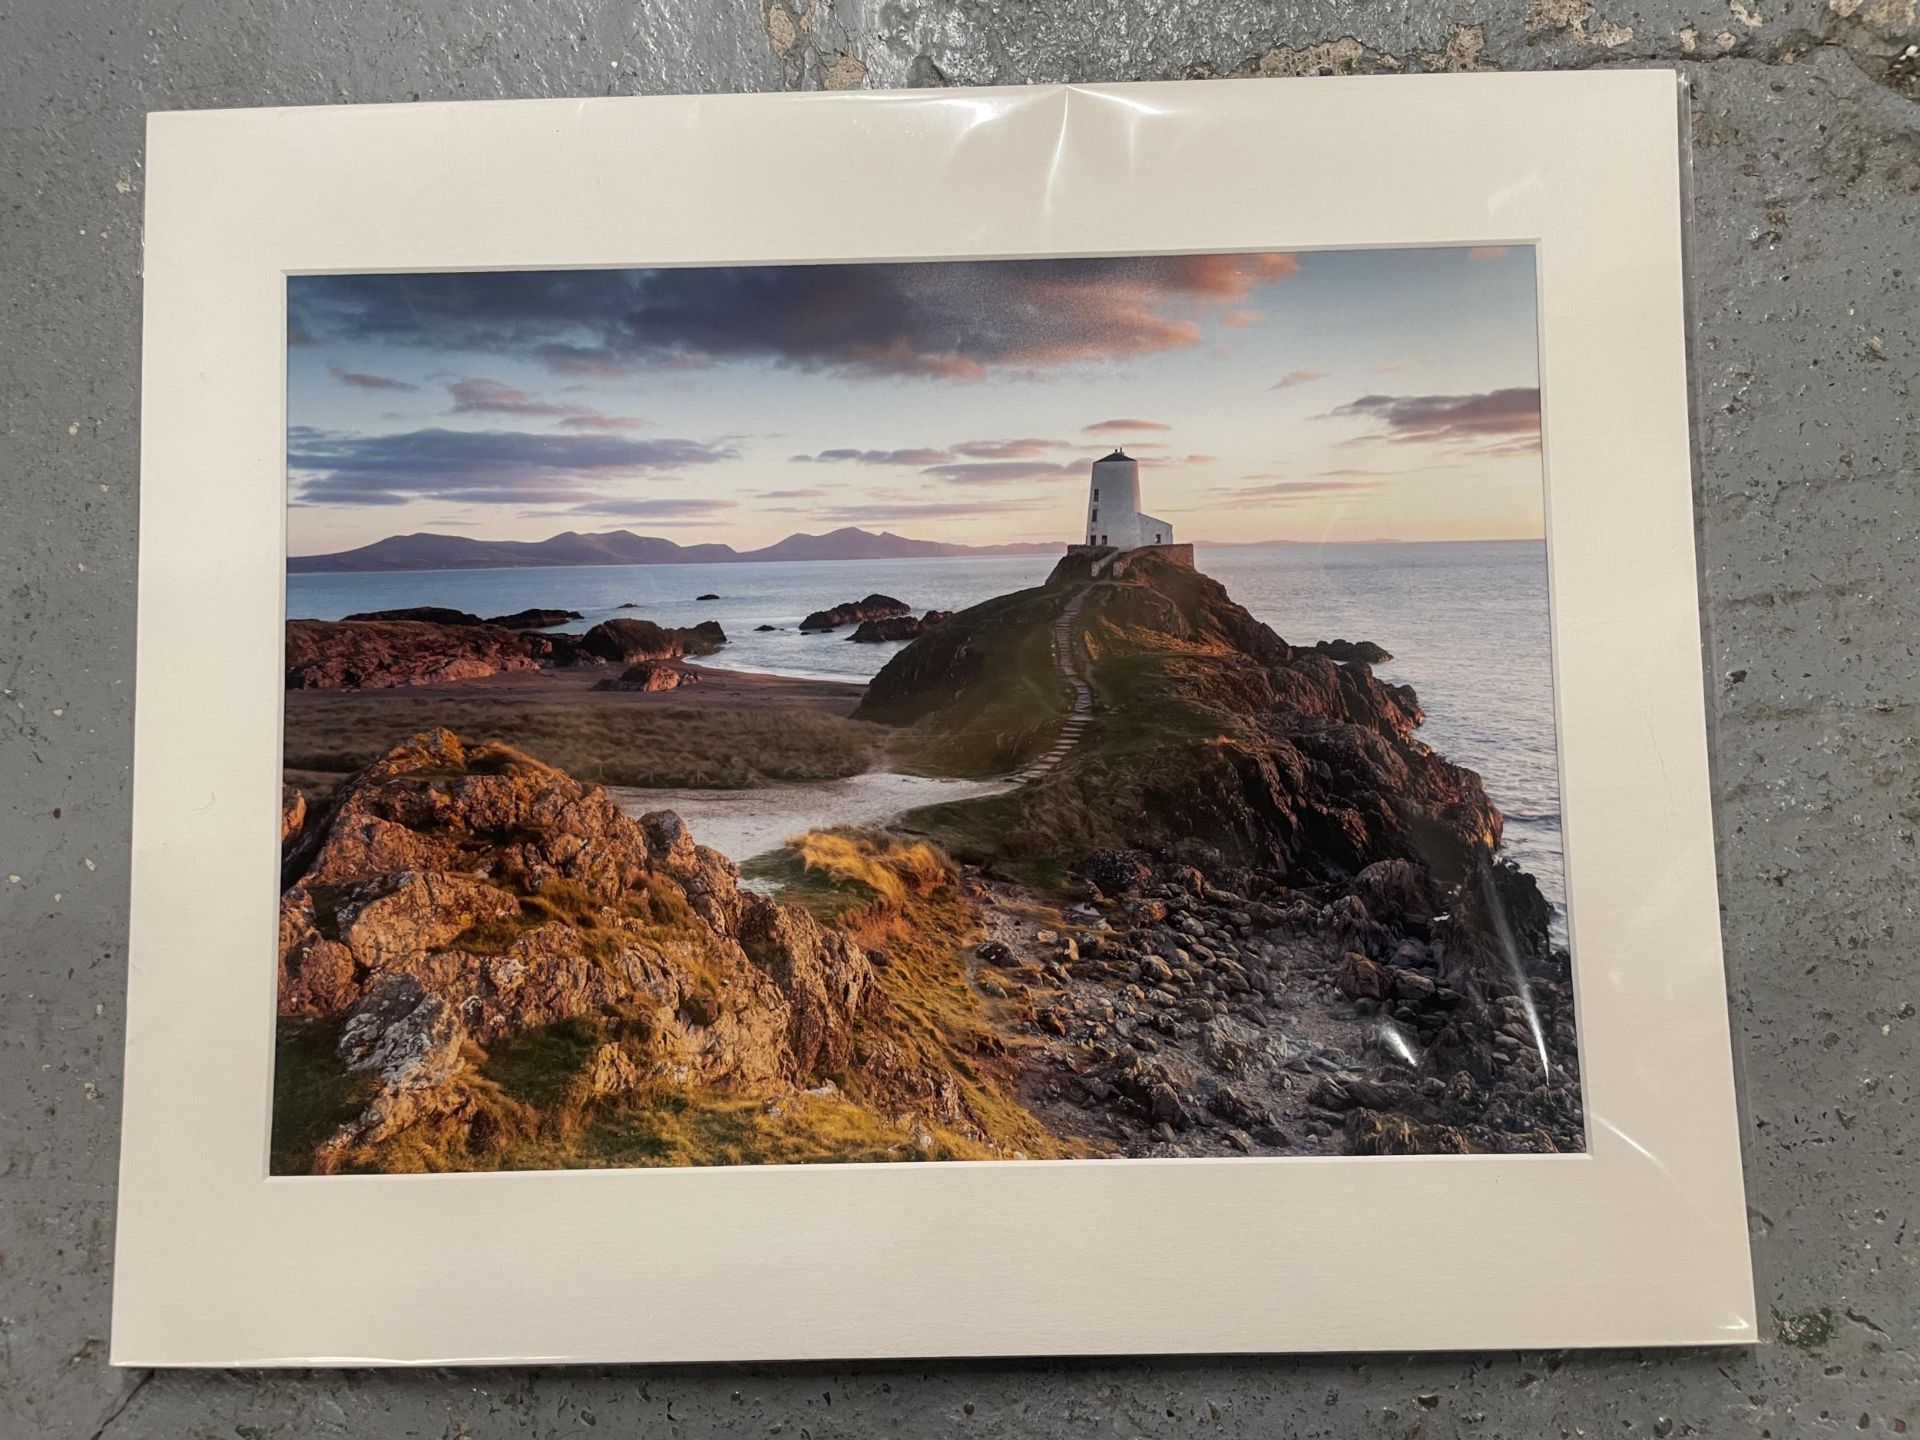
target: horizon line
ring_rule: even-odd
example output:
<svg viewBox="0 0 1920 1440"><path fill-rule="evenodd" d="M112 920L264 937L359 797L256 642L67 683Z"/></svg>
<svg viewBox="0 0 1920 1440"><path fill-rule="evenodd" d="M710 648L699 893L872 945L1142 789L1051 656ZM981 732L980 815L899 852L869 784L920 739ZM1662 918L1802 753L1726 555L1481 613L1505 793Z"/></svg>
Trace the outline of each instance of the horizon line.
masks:
<svg viewBox="0 0 1920 1440"><path fill-rule="evenodd" d="M1201 548L1224 549L1256 548L1269 545L1545 543L1547 536L1543 533L1535 535L1457 536L1412 539L1392 536L1299 539L1282 536L1256 540L1196 540L1176 542ZM680 541L667 536L649 535L622 527L619 531L558 531L537 541L505 537L492 539L455 535L446 538L469 539L480 544L510 543L539 544L571 534L591 536L625 533L639 538L664 540L686 550L701 545L724 545L733 550L731 542L710 540ZM876 538L883 535L916 543L947 544L977 550L1013 545L1036 546L1057 543L1064 552L1076 542L1041 539L1012 539L978 542L945 540L927 541L889 531L860 531ZM387 540L445 533L427 530L391 534L347 549L312 552L285 552L285 561L349 554ZM797 537L819 538L837 531L820 532L796 531L775 541L732 552L738 555L769 548ZM707 563L711 562L665 560L620 562L640 566L656 564ZM911 557L921 559L965 559L965 555ZM512 567L465 567L491 569ZM841 531L861 527L838 527Z"/></svg>

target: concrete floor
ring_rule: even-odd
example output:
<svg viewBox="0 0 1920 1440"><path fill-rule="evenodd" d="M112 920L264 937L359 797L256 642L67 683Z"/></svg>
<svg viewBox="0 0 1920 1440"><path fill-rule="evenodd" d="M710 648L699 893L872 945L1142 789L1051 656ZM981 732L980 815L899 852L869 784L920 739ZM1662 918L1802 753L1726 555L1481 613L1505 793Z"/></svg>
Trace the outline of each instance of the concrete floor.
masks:
<svg viewBox="0 0 1920 1440"><path fill-rule="evenodd" d="M93 1437L422 1437L736 1433L826 1437L925 1433L1450 1436L1890 1434L1920 1424L1915 1217L1916 879L1920 447L1913 395L1920 224L1920 64L1912 0L1472 0L1337 4L1329 0L1091 0L1043 8L1030 0L817 0L809 5L521 0L307 4L281 0L20 0L0 13L0 842L0 1434ZM1724 908L1753 1126L1749 1170L1753 1236L1778 1339L1749 1353L1573 1353L1115 1363L956 1364L603 1372L220 1374L116 1372L105 1365L121 1044L135 567L142 115L147 109L686 91L1651 64L1681 66L1695 85L1694 304L1703 571L1708 602ZM836 157L795 153L831 205Z"/></svg>

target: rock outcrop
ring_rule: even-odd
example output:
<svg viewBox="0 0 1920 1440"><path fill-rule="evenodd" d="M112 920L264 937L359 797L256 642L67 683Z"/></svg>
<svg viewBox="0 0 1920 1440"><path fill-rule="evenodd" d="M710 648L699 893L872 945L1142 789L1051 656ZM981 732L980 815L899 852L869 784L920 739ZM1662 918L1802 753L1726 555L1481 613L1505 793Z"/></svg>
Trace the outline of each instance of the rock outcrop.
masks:
<svg viewBox="0 0 1920 1440"><path fill-rule="evenodd" d="M616 679L599 682L594 688L598 690L636 692L657 692L674 690L698 683L700 677L697 671L665 662L648 660L640 662L630 667Z"/></svg>
<svg viewBox="0 0 1920 1440"><path fill-rule="evenodd" d="M435 624L472 626L487 623L478 615L452 608L433 606L417 606L349 614L341 618L346 622L386 621L418 621Z"/></svg>
<svg viewBox="0 0 1920 1440"><path fill-rule="evenodd" d="M860 600L847 602L831 608L812 612L802 620L798 628L803 632L815 633L832 631L844 625L873 620L883 620L911 615L911 607L898 599L875 592Z"/></svg>
<svg viewBox="0 0 1920 1440"><path fill-rule="evenodd" d="M1053 641L1062 621L1094 699L1077 740L1034 782L968 805L963 821L926 823L964 861L1003 872L1072 873L1091 898L1080 935L1044 964L1057 995L1035 1006L1031 1034L1059 1054L1058 1092L1078 1109L1047 1113L1050 1124L1128 1130L1130 1153L1228 1153L1297 1147L1353 1153L1579 1148L1582 1140L1568 955L1550 943L1548 907L1532 879L1496 857L1503 823L1479 776L1446 760L1417 738L1424 716L1415 693L1318 649L1297 649L1245 611L1211 578L1142 551L1117 578L1070 554L1046 585L960 612L895 655L872 682L856 716L905 728L904 746L949 760L971 754L1005 773L1057 743L1074 695L1061 678ZM1309 1066L1309 1032L1346 1037ZM1299 1074L1338 1081L1308 1102ZM1001 740L998 751L961 748L981 734Z"/></svg>
<svg viewBox="0 0 1920 1440"><path fill-rule="evenodd" d="M541 662L518 633L488 625L446 624L418 620L334 622L297 620L287 622L285 652L287 689L375 689L456 682L506 671L539 669Z"/></svg>
<svg viewBox="0 0 1920 1440"><path fill-rule="evenodd" d="M339 789L325 814L307 819L321 837L280 904L280 1014L338 1026L337 1063L372 1086L372 1098L315 1149L311 1164L322 1170L366 1163L374 1148L424 1121L459 1126L475 1104L474 1065L487 1046L578 1019L618 1014L627 1038L618 1052L594 1057L595 1085L626 1091L655 1084L776 1095L852 1065L861 1027L878 1045L891 1012L865 952L803 911L740 891L732 862L697 843L673 813L629 819L606 793L498 744L472 745L443 730L413 736ZM888 1093L901 1113L915 1113L914 1093L945 1094L954 1078L925 1060L905 1068Z"/></svg>
<svg viewBox="0 0 1920 1440"><path fill-rule="evenodd" d="M918 619L910 614L877 619L863 620L848 638L851 642L868 643L883 643L909 641L917 638L950 617L950 612L931 610Z"/></svg>
<svg viewBox="0 0 1920 1440"><path fill-rule="evenodd" d="M292 620L287 623L285 659L288 689L374 689L449 683L509 671L608 663L624 665L713 653L728 642L723 627L711 620L689 628L668 629L644 620L623 617L602 622L580 635L529 628L579 618L571 611L525 611L484 622L462 612L425 608L415 612L376 612L343 621ZM377 615L455 616L460 618L373 618Z"/></svg>
<svg viewBox="0 0 1920 1440"><path fill-rule="evenodd" d="M1351 641L1343 639L1317 641L1313 649L1340 663L1358 661L1369 665L1383 663L1392 659L1392 654L1380 646L1370 641Z"/></svg>
<svg viewBox="0 0 1920 1440"><path fill-rule="evenodd" d="M712 654L728 642L724 630L717 622L707 621L693 627L668 629L646 620L617 618L592 626L580 640L580 649L584 655L598 660L629 665L642 661L676 659L683 656Z"/></svg>
<svg viewBox="0 0 1920 1440"><path fill-rule="evenodd" d="M453 608L433 606L416 606L385 610L353 613L342 618L346 621L419 621L437 624L470 626L491 625L506 629L532 629L547 628L583 618L580 612L561 609L527 609L510 614L485 618Z"/></svg>
<svg viewBox="0 0 1920 1440"><path fill-rule="evenodd" d="M582 619L582 614L571 610L528 608L511 614L493 617L484 622L504 628L514 630L545 629Z"/></svg>

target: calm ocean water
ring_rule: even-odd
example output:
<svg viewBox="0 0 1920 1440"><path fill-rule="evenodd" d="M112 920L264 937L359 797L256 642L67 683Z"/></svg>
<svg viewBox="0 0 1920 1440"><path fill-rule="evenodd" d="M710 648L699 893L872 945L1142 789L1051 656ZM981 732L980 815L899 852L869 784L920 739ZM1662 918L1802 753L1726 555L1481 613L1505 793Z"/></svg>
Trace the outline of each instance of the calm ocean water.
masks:
<svg viewBox="0 0 1920 1440"><path fill-rule="evenodd" d="M1428 715L1421 737L1445 756L1480 773L1506 819L1504 851L1536 878L1560 916L1564 895L1544 544L1540 542L1341 544L1199 549L1196 563L1259 618L1295 645L1336 637L1373 640L1395 656L1375 670L1383 679L1414 686ZM616 615L637 615L672 627L717 619L732 643L702 664L750 671L865 681L900 647L852 644L839 634L801 636L791 629L805 613L880 590L921 610L962 608L1045 579L1055 557L1038 555L873 562L800 562L560 568L289 576L287 614L292 618L336 619L350 612L431 604L491 615L535 607L581 610L576 630ZM761 623L787 628L769 633L754 630Z"/></svg>

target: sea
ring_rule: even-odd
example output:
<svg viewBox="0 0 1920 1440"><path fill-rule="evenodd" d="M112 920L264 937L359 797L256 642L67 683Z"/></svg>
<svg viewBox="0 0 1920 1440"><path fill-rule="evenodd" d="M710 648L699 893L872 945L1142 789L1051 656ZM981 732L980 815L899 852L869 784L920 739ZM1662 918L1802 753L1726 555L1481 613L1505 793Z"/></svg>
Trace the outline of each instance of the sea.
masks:
<svg viewBox="0 0 1920 1440"><path fill-rule="evenodd" d="M1334 638L1374 641L1394 656L1374 669L1383 680L1413 686L1427 714L1420 738L1448 758L1480 773L1506 821L1502 852L1534 876L1555 910L1555 936L1564 943L1564 880L1545 545L1537 541L1337 543L1197 548L1196 563L1251 612L1296 646ZM433 604L492 616L530 608L576 609L585 618L561 628L579 630L621 614L672 626L718 620L730 643L703 666L865 682L901 645L850 643L847 631L801 636L794 627L806 613L881 591L916 609L957 610L1044 580L1057 556L1017 555L878 561L763 562L290 575L287 617L331 619L359 612Z"/></svg>

